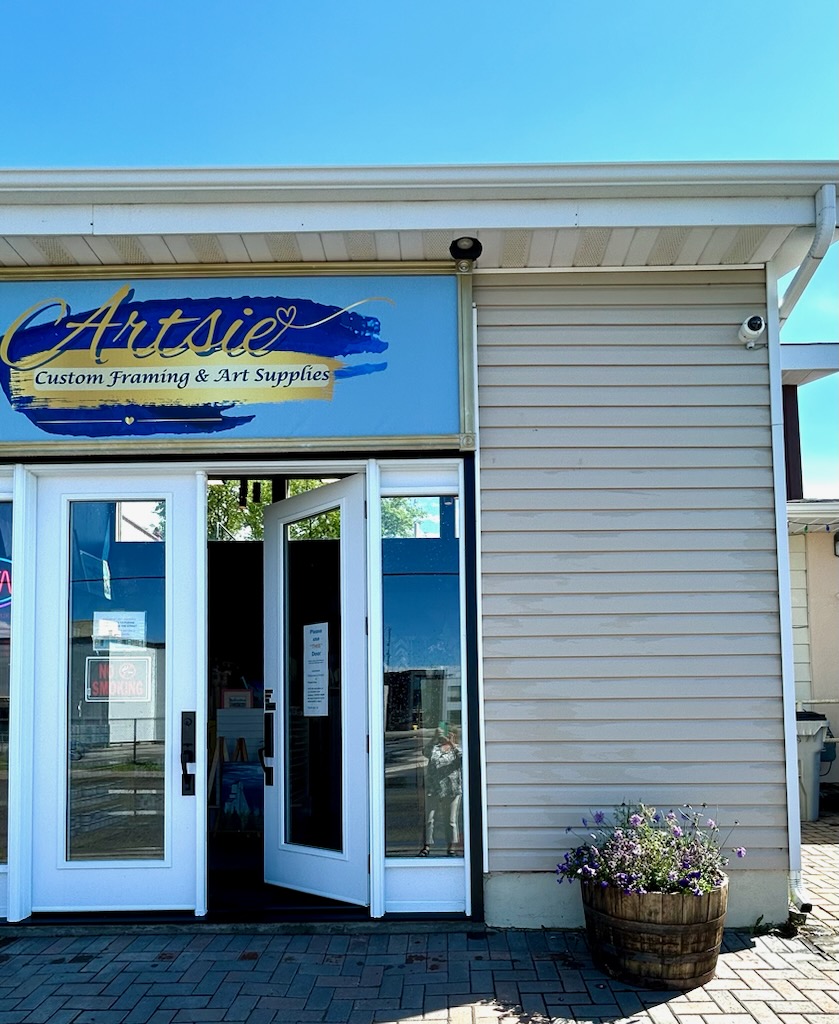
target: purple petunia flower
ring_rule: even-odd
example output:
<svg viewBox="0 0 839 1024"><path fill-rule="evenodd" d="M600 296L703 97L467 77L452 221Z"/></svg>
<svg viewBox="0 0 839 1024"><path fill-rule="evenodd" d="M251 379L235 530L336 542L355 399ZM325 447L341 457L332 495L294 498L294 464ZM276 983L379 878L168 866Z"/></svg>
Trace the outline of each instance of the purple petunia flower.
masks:
<svg viewBox="0 0 839 1024"><path fill-rule="evenodd" d="M641 804L623 804L616 812L614 821L604 811L591 811L584 825L593 830L576 848L563 854L562 862L557 866L557 881L579 880L588 885L619 890L629 893L658 892L680 892L688 895L708 892L721 884L728 861L719 848L717 823L701 812L694 812L690 805L660 813L653 806ZM739 847L732 851L741 859L746 853L745 848Z"/></svg>

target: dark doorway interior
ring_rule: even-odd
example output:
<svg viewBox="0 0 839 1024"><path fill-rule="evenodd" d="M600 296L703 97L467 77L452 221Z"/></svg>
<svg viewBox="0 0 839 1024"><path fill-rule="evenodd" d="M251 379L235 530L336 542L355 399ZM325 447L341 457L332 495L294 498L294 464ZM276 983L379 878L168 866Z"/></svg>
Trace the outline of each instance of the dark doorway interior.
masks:
<svg viewBox="0 0 839 1024"><path fill-rule="evenodd" d="M260 763L264 693L263 666L263 547L260 541L212 541L208 543L209 785L209 917L218 920L253 921L257 920L366 919L365 909L263 883L263 775Z"/></svg>

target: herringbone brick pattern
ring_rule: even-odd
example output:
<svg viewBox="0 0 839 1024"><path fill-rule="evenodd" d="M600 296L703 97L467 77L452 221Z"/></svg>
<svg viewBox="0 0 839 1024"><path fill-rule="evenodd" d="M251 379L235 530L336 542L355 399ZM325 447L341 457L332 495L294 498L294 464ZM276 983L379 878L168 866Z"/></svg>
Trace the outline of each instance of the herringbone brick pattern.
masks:
<svg viewBox="0 0 839 1024"><path fill-rule="evenodd" d="M407 1022L428 1021L453 1024L603 1022L619 1024L839 1024L839 923L836 910L839 878L839 815L804 827L804 878L817 906L809 922L795 938L728 931L715 980L689 993L653 992L612 981L592 968L582 932L566 931L497 931L436 928L396 932L393 926L371 925L362 931L294 932L243 927L222 931L200 926L160 930L77 929L78 934L36 927L0 928L0 1024L187 1024L191 1022L238 1022L244 1024Z"/></svg>

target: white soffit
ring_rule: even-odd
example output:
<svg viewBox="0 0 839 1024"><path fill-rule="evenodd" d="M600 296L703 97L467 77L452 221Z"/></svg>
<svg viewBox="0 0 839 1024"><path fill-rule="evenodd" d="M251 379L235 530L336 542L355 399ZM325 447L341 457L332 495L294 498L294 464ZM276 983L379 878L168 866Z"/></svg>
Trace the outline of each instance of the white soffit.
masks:
<svg viewBox="0 0 839 1024"><path fill-rule="evenodd" d="M822 343L787 343L781 345L781 358L782 380L785 385L794 385L799 386L839 372L839 343Z"/></svg>
<svg viewBox="0 0 839 1024"><path fill-rule="evenodd" d="M787 501L787 517L789 534L797 534L825 532L835 533L839 527L839 500L808 500Z"/></svg>
<svg viewBox="0 0 839 1024"><path fill-rule="evenodd" d="M780 275L799 264L812 241L816 194L823 183L839 180L839 165L834 162L769 163L615 164L264 169L0 170L0 268L214 265L339 263L449 260L448 242L462 234L476 235L485 247L475 270L635 268L762 265L775 259Z"/></svg>

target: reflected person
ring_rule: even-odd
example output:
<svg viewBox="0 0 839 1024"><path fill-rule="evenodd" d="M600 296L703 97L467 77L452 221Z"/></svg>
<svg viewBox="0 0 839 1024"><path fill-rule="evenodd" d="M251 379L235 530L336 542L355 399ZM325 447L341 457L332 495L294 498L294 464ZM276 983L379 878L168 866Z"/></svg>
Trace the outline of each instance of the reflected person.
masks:
<svg viewBox="0 0 839 1024"><path fill-rule="evenodd" d="M428 857L432 847L438 843L446 845L449 857L462 854L460 817L462 801L462 749L458 742L458 732L441 721L425 753L427 760L425 771L425 831L424 844L419 855Z"/></svg>

